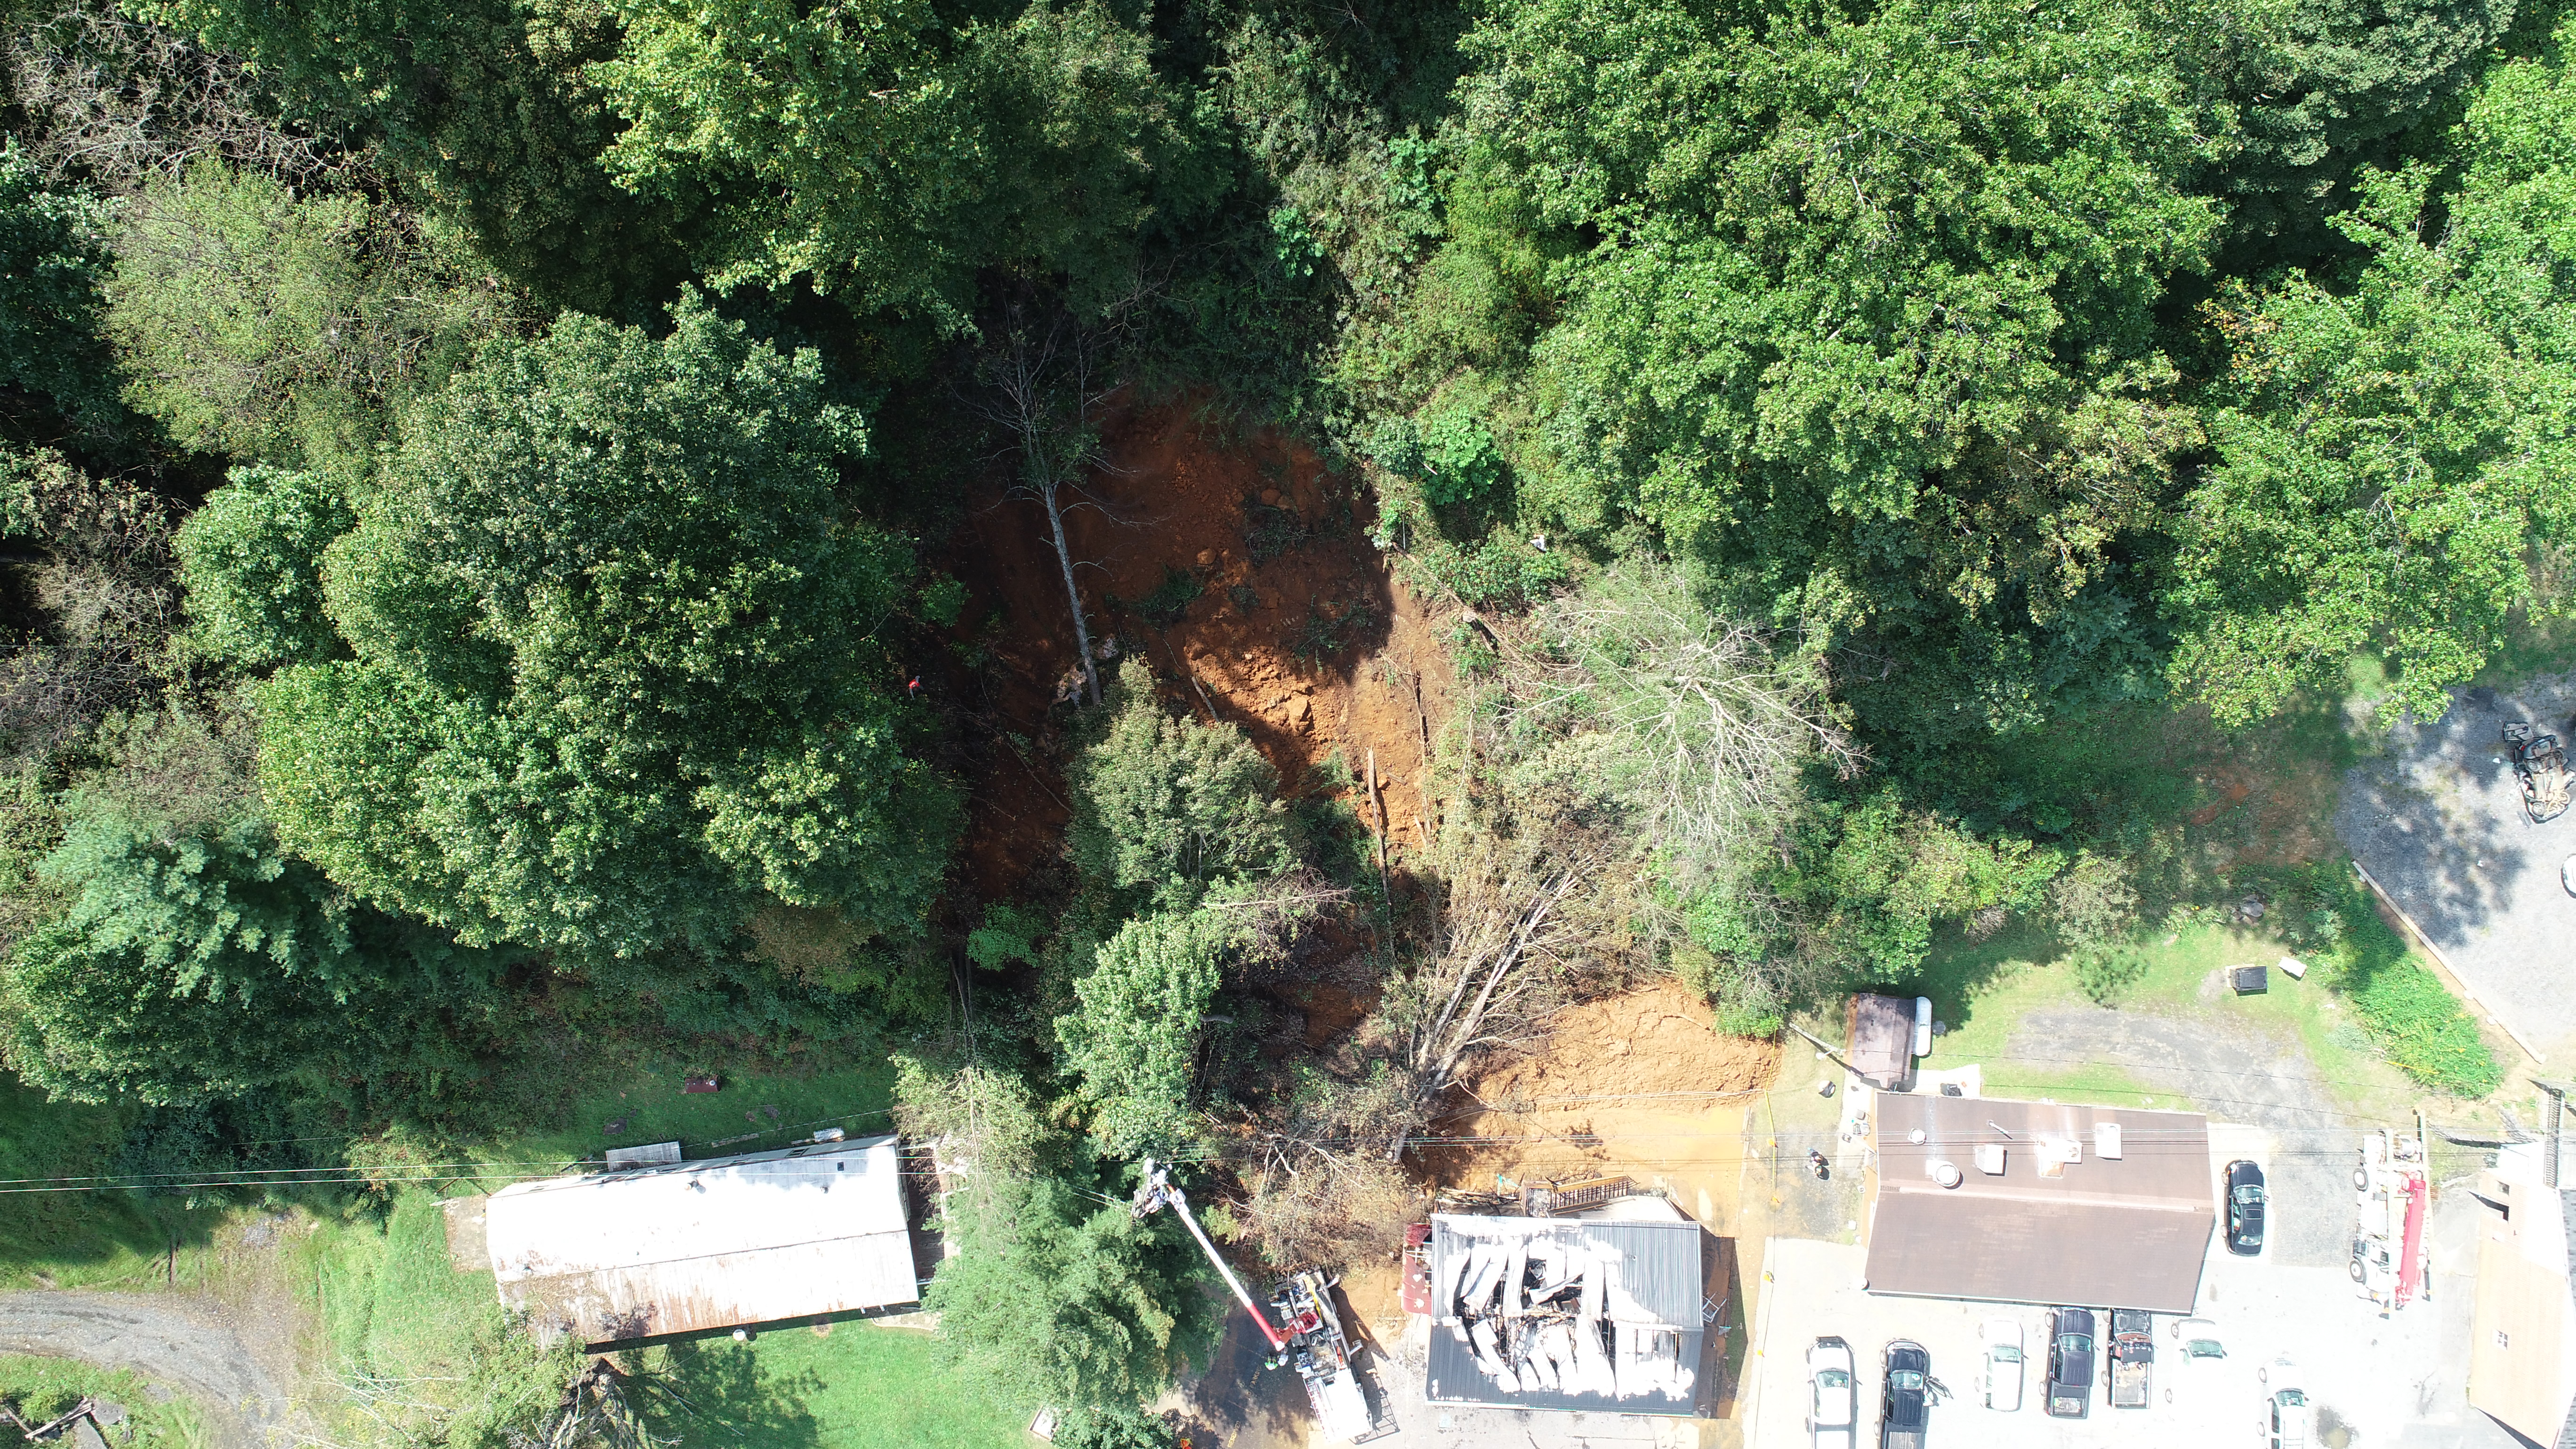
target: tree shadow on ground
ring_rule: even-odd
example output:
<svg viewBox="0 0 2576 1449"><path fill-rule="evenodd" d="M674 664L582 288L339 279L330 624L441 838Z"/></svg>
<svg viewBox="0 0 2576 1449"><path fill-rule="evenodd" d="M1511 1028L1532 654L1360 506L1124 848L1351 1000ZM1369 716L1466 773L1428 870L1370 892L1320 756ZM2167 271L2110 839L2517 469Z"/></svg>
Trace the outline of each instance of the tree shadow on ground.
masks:
<svg viewBox="0 0 2576 1449"><path fill-rule="evenodd" d="M756 1444L764 1449L817 1449L821 1442L820 1424L804 1404L824 1386L813 1373L778 1373L764 1366L747 1345L720 1340L670 1343L645 1352L645 1366L654 1388L645 1398L643 1413L650 1427L685 1449L738 1449Z"/></svg>

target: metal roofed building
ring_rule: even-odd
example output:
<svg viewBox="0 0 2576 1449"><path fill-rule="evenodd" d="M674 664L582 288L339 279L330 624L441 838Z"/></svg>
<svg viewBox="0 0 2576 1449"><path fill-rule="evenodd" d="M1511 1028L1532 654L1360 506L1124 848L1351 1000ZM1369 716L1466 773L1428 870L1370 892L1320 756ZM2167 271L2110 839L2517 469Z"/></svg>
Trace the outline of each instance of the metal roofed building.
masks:
<svg viewBox="0 0 2576 1449"><path fill-rule="evenodd" d="M1883 1090L1900 1090L1914 1072L1913 1044L1916 1008L1913 999L1873 993L1854 993L1847 1003L1846 1065L1865 1082Z"/></svg>
<svg viewBox="0 0 2576 1449"><path fill-rule="evenodd" d="M1866 1287L1876 1293L2039 1304L2075 1304L2180 1313L2191 1311L2215 1221L2216 1201L2206 1120L2200 1114L1945 1096L1881 1095L1876 1100L1874 1189L1869 1220Z"/></svg>
<svg viewBox="0 0 2576 1449"><path fill-rule="evenodd" d="M919 1296L895 1137L882 1137L522 1183L494 1192L484 1209L487 1250L504 1304L526 1311L537 1329L561 1331L593 1344L875 1309L915 1302Z"/></svg>
<svg viewBox="0 0 2576 1449"><path fill-rule="evenodd" d="M2576 1280L2576 1191L2565 1189L2551 1141L2510 1144L2496 1151L2497 1164L2481 1174L2472 1192L2482 1209L2468 1381L2469 1403L2531 1444L2576 1446L2576 1297L2571 1297L2571 1280Z"/></svg>
<svg viewBox="0 0 2576 1449"><path fill-rule="evenodd" d="M1694 1415L1705 1332L1701 1312L1704 1278L1702 1229L1688 1220L1626 1221L1433 1214L1430 1263L1433 1298L1425 1395L1434 1404L1675 1416Z"/></svg>

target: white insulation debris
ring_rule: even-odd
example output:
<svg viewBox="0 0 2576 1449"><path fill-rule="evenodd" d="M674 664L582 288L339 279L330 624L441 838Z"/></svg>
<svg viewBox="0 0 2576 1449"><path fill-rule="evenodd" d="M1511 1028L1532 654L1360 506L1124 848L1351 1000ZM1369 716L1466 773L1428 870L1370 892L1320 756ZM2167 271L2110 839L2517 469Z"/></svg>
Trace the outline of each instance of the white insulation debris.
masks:
<svg viewBox="0 0 2576 1449"><path fill-rule="evenodd" d="M1663 1411L1691 1402L1700 1325L1664 1321L1647 1304L1674 1301L1673 1285L1626 1284L1622 1275L1641 1261L1589 1233L1580 1220L1456 1218L1445 1220L1452 1239L1440 1262L1433 1313L1468 1350L1475 1372L1490 1382L1481 1394L1458 1389L1459 1397L1541 1395L1615 1400ZM1680 1289L1696 1300L1694 1279ZM1692 1346L1685 1362L1685 1334Z"/></svg>

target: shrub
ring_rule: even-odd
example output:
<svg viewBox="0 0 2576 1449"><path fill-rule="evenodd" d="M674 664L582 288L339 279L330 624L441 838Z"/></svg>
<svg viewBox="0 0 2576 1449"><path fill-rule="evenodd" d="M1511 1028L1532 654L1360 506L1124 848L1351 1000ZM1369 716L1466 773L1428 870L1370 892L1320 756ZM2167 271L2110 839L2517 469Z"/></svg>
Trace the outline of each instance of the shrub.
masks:
<svg viewBox="0 0 2576 1449"><path fill-rule="evenodd" d="M1455 407L1420 419L1397 418L1379 425L1368 438L1367 448L1373 459L1390 472L1417 482L1425 500L1438 508L1461 504L1490 493L1502 482L1503 458L1489 426L1475 414Z"/></svg>
<svg viewBox="0 0 2576 1449"><path fill-rule="evenodd" d="M2120 937L2136 921L2140 899L2125 862L2085 851L2049 887L2049 901L2059 937L2065 945L2079 949L2098 946Z"/></svg>
<svg viewBox="0 0 2576 1449"><path fill-rule="evenodd" d="M2147 958L2140 949L2125 945L2098 945L2085 950L2077 956L2074 968L2079 986L2087 997L2101 1007L2113 1007L2144 978L2148 968Z"/></svg>
<svg viewBox="0 0 2576 1449"><path fill-rule="evenodd" d="M2347 864L2310 865L2274 882L2274 917L2288 943L2312 957L2315 977L2352 1003L2356 1020L2382 1054L2420 1085L2456 1096L2481 1097L2501 1086L2504 1074L2471 1017L2435 974L2411 956L2406 941L2379 917L2366 890Z"/></svg>
<svg viewBox="0 0 2576 1449"><path fill-rule="evenodd" d="M2503 1072L2472 1020L2435 974L2411 960L2399 960L2365 974L2347 991L2357 1015L2391 1062L2423 1085L2460 1097L2482 1097L2496 1090L2503 1082Z"/></svg>

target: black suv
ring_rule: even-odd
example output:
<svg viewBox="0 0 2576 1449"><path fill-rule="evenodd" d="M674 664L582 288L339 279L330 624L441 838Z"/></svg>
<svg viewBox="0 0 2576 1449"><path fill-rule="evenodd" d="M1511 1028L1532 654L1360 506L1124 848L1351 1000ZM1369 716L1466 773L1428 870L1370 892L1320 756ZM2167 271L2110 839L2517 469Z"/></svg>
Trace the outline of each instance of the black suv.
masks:
<svg viewBox="0 0 2576 1449"><path fill-rule="evenodd" d="M2267 1197L2264 1174L2258 1165L2252 1161L2241 1160L2229 1163L2226 1170L2227 1204L2226 1246L2231 1253L2244 1256L2257 1255L2263 1248Z"/></svg>
<svg viewBox="0 0 2576 1449"><path fill-rule="evenodd" d="M1890 1341L1884 1350L1881 1449L1923 1449L1931 1393L1928 1350L1911 1340Z"/></svg>
<svg viewBox="0 0 2576 1449"><path fill-rule="evenodd" d="M2059 1308L2052 1311L2045 1406L2046 1414L2059 1417L2086 1418L2095 1374L2095 1316L2089 1309Z"/></svg>

